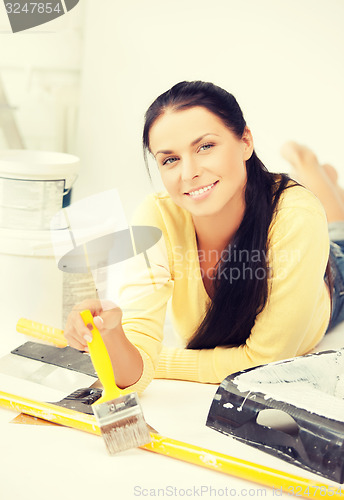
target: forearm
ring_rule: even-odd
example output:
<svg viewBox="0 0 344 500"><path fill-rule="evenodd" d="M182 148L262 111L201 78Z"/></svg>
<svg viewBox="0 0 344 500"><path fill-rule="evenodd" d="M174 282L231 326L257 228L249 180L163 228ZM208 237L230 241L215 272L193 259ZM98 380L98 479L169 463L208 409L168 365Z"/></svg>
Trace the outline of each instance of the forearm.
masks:
<svg viewBox="0 0 344 500"><path fill-rule="evenodd" d="M259 353L255 353L250 350L246 344L238 347L227 347L221 346L211 349L188 349L168 347L164 346L161 352L158 365L154 377L157 378L183 380L205 383L218 384L222 382L226 377L232 373L275 360L271 358L264 358L264 350ZM276 360L281 358L277 354Z"/></svg>
<svg viewBox="0 0 344 500"><path fill-rule="evenodd" d="M141 376L143 371L143 361L139 351L127 338L120 322L117 327L104 334L103 335L103 339L110 357L114 373L116 384L119 388L125 388L137 382Z"/></svg>

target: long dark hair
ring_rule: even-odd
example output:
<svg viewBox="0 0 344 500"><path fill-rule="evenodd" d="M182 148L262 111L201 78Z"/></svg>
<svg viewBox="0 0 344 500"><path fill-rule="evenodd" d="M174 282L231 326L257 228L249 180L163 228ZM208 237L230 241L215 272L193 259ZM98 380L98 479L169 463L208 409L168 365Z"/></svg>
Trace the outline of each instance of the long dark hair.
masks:
<svg viewBox="0 0 344 500"><path fill-rule="evenodd" d="M263 310L268 300L269 291L268 282L271 270L268 266L268 238L269 228L274 216L276 207L284 190L299 184L285 174L270 173L253 150L252 156L246 161L247 179L245 191L245 212L241 223L233 239L222 253L214 272L214 296L203 319L187 345L190 349L212 348L219 346L238 346L244 344L250 334L257 315ZM225 125L233 132L238 139L242 138L246 125L242 111L233 95L211 83L199 81L188 82L184 81L177 84L157 98L148 109L145 115L145 123L143 133L143 143L144 155L148 171L147 153L151 152L149 145L149 133L154 121L168 109L175 111L198 106L204 107L220 118ZM329 263L325 270L331 278Z"/></svg>

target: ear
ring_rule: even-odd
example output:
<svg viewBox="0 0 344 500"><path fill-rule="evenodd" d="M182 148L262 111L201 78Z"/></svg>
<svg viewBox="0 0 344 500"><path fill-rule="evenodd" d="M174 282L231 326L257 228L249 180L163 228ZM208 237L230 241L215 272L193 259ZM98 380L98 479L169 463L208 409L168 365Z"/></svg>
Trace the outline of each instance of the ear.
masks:
<svg viewBox="0 0 344 500"><path fill-rule="evenodd" d="M247 161L252 155L254 148L253 139L252 134L249 128L246 126L245 128L241 139L243 147L243 157L244 161Z"/></svg>

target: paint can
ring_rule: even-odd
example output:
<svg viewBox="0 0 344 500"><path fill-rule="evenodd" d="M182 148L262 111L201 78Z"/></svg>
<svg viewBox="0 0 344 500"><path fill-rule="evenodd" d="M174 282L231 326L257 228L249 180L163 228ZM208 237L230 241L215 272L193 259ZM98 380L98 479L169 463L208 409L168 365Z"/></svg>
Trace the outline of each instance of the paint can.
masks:
<svg viewBox="0 0 344 500"><path fill-rule="evenodd" d="M51 219L60 208L67 205L70 200L70 193L73 184L77 177L79 169L79 158L73 155L56 152L25 150L5 150L0 152L0 227L12 229L49 230Z"/></svg>
<svg viewBox="0 0 344 500"><path fill-rule="evenodd" d="M63 312L63 273L58 269L55 258L50 227L51 218L65 205L79 170L79 160L76 156L55 152L20 150L9 150L0 152L0 267L1 271L0 290L0 302L2 314L1 322L2 326L0 336L2 345L6 338L15 339L22 343L26 339L21 335L16 333L15 327L19 318L23 317L59 328L63 328L62 322Z"/></svg>

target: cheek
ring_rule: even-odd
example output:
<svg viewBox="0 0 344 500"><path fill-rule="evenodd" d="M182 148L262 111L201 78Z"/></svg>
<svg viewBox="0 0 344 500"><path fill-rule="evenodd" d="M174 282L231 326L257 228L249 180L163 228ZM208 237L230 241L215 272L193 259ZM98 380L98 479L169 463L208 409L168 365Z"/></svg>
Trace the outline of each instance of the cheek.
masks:
<svg viewBox="0 0 344 500"><path fill-rule="evenodd" d="M170 193L176 190L176 180L175 180L172 172L161 172L160 170L161 179L163 184L168 192Z"/></svg>
<svg viewBox="0 0 344 500"><path fill-rule="evenodd" d="M223 180L227 181L233 188L240 188L244 186L247 180L247 175L245 163L242 160L238 159L234 163L234 161L229 164L227 163L225 171L222 171Z"/></svg>
<svg viewBox="0 0 344 500"><path fill-rule="evenodd" d="M240 155L232 152L232 154L227 156L228 157L223 157L222 166L222 173L228 176L238 178L243 176L246 172L246 168L245 163Z"/></svg>
<svg viewBox="0 0 344 500"><path fill-rule="evenodd" d="M239 185L243 185L246 181L247 180L247 176L245 162L243 162L239 165L238 165L235 175L237 182Z"/></svg>
<svg viewBox="0 0 344 500"><path fill-rule="evenodd" d="M213 164L216 165L221 166L222 171L229 173L232 172L237 172L241 170L243 166L243 157L240 149L228 146L223 148L219 148L216 153L212 158Z"/></svg>

